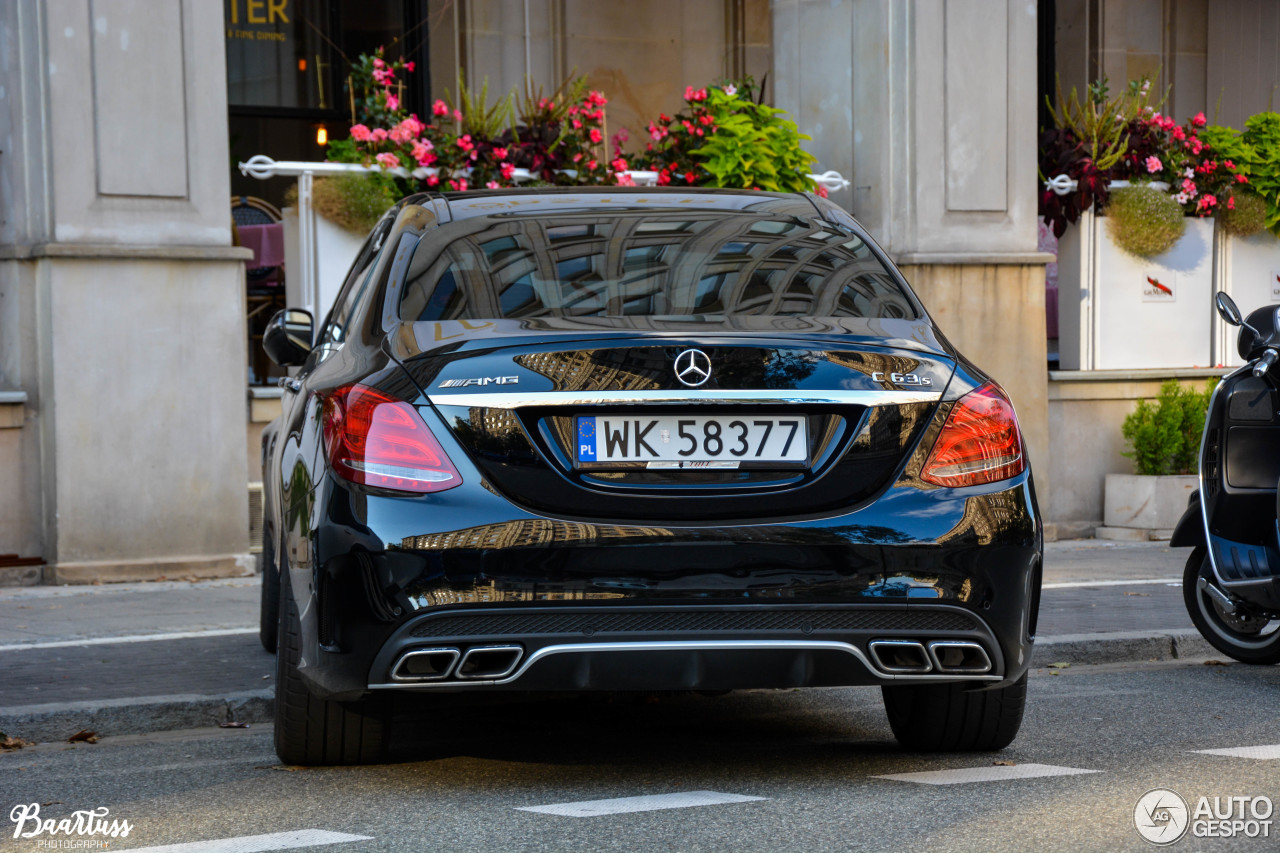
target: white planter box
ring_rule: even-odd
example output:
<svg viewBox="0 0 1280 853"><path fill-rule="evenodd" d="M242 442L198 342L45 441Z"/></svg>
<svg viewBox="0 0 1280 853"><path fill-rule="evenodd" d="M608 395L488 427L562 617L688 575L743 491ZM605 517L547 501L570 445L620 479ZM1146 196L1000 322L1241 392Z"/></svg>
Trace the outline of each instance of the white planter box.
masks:
<svg viewBox="0 0 1280 853"><path fill-rule="evenodd" d="M314 212L316 245L316 293L306 294L299 275L288 273L303 270L297 208L285 208L282 212L284 228L286 268L286 300L289 307L302 307L312 311L318 328L327 314L341 286L365 239L364 235L355 235Z"/></svg>
<svg viewBox="0 0 1280 853"><path fill-rule="evenodd" d="M1087 211L1059 242L1059 347L1062 370L1108 370L1206 367L1214 364L1214 283L1213 220L1187 217L1185 234L1170 251L1150 259L1139 258L1120 249L1108 235L1105 218Z"/></svg>
<svg viewBox="0 0 1280 853"><path fill-rule="evenodd" d="M1172 530L1187 508L1189 497L1198 487L1198 477L1193 475L1148 476L1129 474L1108 474L1105 479L1104 500L1104 524L1110 528L1132 528L1150 530Z"/></svg>
<svg viewBox="0 0 1280 853"><path fill-rule="evenodd" d="M1260 307L1280 305L1280 240L1267 230L1247 238L1234 237L1219 232L1218 288L1229 293L1245 315ZM1237 351L1238 330L1215 317L1219 343L1216 363L1226 366L1239 366L1244 363Z"/></svg>

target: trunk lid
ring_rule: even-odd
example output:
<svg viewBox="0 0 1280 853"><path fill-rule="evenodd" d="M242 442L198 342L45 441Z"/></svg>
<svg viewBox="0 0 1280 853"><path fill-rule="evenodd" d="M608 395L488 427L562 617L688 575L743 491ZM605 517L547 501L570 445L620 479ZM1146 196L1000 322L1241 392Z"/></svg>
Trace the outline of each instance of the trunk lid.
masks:
<svg viewBox="0 0 1280 853"><path fill-rule="evenodd" d="M434 407L493 488L529 510L587 519L679 523L789 517L855 506L887 487L922 435L955 368L955 358L927 320L737 316L720 319L696 316L427 322L401 324L388 339L390 350L422 392L417 405ZM681 358L699 367L681 380L676 371ZM690 462L678 455L690 447Z"/></svg>

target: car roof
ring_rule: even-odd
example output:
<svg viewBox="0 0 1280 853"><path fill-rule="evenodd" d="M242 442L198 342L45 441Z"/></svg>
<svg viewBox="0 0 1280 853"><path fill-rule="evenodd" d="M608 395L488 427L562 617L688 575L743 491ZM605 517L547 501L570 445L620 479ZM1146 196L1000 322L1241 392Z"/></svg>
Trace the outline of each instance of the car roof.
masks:
<svg viewBox="0 0 1280 853"><path fill-rule="evenodd" d="M451 220L458 220L489 215L501 211L528 213L581 212L583 208L604 211L621 208L685 209L739 211L766 208L772 213L805 216L821 215L821 211L809 194L736 189L605 186L590 187L549 187L484 190L440 193L425 193L405 198L406 203L422 203L428 199L441 199L447 204Z"/></svg>

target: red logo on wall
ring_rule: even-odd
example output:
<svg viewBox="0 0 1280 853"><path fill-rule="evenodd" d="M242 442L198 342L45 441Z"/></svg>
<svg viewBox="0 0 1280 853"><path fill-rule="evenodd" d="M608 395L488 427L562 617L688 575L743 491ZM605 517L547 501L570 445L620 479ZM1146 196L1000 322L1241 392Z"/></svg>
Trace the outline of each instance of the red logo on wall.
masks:
<svg viewBox="0 0 1280 853"><path fill-rule="evenodd" d="M1146 281L1143 290L1143 302L1168 302L1175 301L1175 280L1172 273L1161 273L1157 275L1145 275Z"/></svg>

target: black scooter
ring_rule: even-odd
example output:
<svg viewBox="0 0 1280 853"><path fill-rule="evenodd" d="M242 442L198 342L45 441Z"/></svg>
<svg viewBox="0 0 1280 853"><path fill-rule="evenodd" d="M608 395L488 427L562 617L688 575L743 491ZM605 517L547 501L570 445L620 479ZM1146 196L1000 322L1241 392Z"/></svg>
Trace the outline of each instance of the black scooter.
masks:
<svg viewBox="0 0 1280 853"><path fill-rule="evenodd" d="M1231 657L1244 663L1269 664L1280 662L1280 528L1278 524L1277 485L1280 476L1280 378L1273 370L1280 357L1280 306L1261 307L1245 318L1229 295L1220 291L1214 300L1220 317L1240 329L1237 348L1247 364L1223 378L1214 391L1208 407L1199 460L1200 487L1171 537L1172 547L1194 547L1183 572L1183 599L1195 626L1212 646Z"/></svg>

